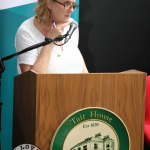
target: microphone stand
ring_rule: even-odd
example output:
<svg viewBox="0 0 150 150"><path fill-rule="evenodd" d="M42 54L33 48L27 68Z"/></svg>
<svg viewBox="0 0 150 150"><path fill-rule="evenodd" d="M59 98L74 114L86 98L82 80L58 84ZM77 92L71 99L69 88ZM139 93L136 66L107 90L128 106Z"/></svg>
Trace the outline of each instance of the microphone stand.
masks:
<svg viewBox="0 0 150 150"><path fill-rule="evenodd" d="M26 52L30 51L39 47L47 45L51 43L52 42L56 45L60 46L63 45L69 41L67 40L68 41L64 40L66 41L62 44L60 45L57 44L58 41L61 41L69 35L67 32L65 35L61 35L55 38L56 39L51 39L46 37L45 39L46 40L42 42L29 47L24 49L19 52L17 52L15 53L2 58L0 58L0 133L1 131L1 113L2 107L1 92L1 88L2 74L5 70L5 67L3 62L8 60L14 57L15 56L17 56ZM0 150L1 150L1 135L0 137Z"/></svg>

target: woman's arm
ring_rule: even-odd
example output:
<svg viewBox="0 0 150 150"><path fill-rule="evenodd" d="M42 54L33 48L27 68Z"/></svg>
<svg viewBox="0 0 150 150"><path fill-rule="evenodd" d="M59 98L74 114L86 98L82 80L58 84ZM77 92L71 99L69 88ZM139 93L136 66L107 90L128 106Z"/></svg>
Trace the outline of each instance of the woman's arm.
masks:
<svg viewBox="0 0 150 150"><path fill-rule="evenodd" d="M51 55L52 49L54 45L52 42L51 44L47 45L42 48L41 52L38 57L34 64L32 65L24 64L20 64L20 66L22 73L26 72L27 71L32 70L38 73L48 73L48 66Z"/></svg>

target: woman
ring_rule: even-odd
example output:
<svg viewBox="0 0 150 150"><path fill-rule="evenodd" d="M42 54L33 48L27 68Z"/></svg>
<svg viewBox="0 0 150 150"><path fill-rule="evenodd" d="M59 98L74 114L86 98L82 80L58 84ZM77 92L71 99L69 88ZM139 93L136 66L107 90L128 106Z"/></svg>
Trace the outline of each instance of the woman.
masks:
<svg viewBox="0 0 150 150"><path fill-rule="evenodd" d="M16 44L16 51L20 51L28 47L33 45L44 41L46 36L52 39L60 35L63 35L69 30L70 22L74 21L70 17L71 14L77 6L74 0L38 0L38 5L36 9L36 16L29 19L22 23L17 32L15 44ZM31 70L38 73L86 73L88 72L85 64L81 54L78 48L78 29L76 29L72 35L70 40L62 46L57 46L52 43L25 53L18 56L18 61L19 65L18 67L22 73ZM59 42L58 44L63 44Z"/></svg>

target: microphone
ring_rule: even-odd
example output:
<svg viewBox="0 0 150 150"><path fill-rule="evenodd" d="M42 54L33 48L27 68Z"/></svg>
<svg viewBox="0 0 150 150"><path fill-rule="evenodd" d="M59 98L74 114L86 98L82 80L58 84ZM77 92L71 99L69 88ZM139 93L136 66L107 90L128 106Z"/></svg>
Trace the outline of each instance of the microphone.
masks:
<svg viewBox="0 0 150 150"><path fill-rule="evenodd" d="M75 21L73 21L70 23L70 27L66 34L67 36L71 37L73 33L76 29L78 25Z"/></svg>
<svg viewBox="0 0 150 150"><path fill-rule="evenodd" d="M71 37L73 33L76 29L78 25L75 21L72 21L70 24L69 30L65 33L67 34L61 35L59 36L54 39L53 42L54 44L59 46L63 45L68 42ZM65 39L63 44L60 44L60 45L55 42L62 41L63 39Z"/></svg>

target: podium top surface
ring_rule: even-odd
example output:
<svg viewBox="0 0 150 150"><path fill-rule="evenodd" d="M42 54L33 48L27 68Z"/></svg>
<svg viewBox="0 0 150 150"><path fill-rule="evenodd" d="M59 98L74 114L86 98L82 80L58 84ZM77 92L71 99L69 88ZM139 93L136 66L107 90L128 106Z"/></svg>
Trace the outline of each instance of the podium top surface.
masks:
<svg viewBox="0 0 150 150"><path fill-rule="evenodd" d="M19 75L16 76L18 77L19 76L23 76L29 74L38 76L38 75L42 76L40 75L87 75L85 74L90 75L104 74L102 75L108 74L112 74L110 75L115 74L113 75L118 74L139 74L148 75L146 74L148 73L144 72L138 70L130 69L132 70L128 70L120 72L110 72L104 73L106 72L100 73L102 72L96 73L61 73L57 74L53 73L47 74L39 74L33 71L29 71Z"/></svg>

